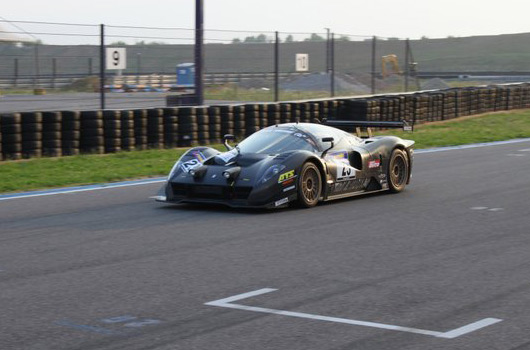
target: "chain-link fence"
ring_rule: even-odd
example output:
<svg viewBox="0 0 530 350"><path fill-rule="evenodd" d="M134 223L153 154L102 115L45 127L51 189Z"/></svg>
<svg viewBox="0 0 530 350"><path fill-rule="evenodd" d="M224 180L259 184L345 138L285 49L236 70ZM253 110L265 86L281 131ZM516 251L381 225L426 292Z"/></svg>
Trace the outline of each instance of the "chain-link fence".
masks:
<svg viewBox="0 0 530 350"><path fill-rule="evenodd" d="M335 33L331 29L320 33L255 32L231 30L204 30L204 98L207 105L248 101L280 101L435 89L493 82L524 81L528 78L525 67L530 53L521 48L530 47L530 34L504 36L500 46L496 37L481 37L409 40ZM15 21L0 20L0 111L63 110L138 108L164 107L173 95L178 97L180 103L187 103L181 97L193 92L194 28L164 28Z"/></svg>

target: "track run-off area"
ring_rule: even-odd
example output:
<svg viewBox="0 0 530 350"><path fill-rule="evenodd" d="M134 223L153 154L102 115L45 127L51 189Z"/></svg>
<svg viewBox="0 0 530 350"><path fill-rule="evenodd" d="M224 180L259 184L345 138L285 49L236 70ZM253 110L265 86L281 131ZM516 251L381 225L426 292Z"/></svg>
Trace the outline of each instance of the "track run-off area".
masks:
<svg viewBox="0 0 530 350"><path fill-rule="evenodd" d="M381 193L325 203L311 209L259 210L237 210L218 206L168 205L149 200L161 185L162 179L0 196L0 349L102 349L219 349L287 349L291 350L356 349L370 350L393 349L441 350L482 349L530 349L530 260L530 139L511 142L437 149L416 153L411 184L400 194Z"/></svg>

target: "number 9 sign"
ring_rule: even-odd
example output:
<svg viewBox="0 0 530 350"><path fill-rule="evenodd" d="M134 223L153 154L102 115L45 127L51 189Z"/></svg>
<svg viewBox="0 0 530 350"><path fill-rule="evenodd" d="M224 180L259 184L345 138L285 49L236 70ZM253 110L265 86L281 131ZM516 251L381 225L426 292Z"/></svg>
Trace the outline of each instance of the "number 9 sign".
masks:
<svg viewBox="0 0 530 350"><path fill-rule="evenodd" d="M126 69L126 48L106 48L106 69L113 70L121 70Z"/></svg>

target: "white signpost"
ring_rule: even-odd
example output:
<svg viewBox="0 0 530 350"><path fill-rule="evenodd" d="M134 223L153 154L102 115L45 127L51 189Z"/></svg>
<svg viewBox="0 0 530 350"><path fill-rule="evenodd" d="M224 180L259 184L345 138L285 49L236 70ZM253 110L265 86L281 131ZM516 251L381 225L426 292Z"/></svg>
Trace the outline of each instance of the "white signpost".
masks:
<svg viewBox="0 0 530 350"><path fill-rule="evenodd" d="M126 69L126 48L106 48L106 69L111 70L121 70Z"/></svg>
<svg viewBox="0 0 530 350"><path fill-rule="evenodd" d="M304 72L308 71L308 65L309 63L308 58L308 54L301 53L297 53L296 56L296 71L299 72Z"/></svg>

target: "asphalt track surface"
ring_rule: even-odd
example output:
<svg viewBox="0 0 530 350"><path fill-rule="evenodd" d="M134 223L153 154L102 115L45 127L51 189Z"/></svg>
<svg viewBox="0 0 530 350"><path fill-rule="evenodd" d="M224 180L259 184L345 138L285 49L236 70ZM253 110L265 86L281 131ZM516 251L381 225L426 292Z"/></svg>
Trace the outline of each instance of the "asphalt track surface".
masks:
<svg viewBox="0 0 530 350"><path fill-rule="evenodd" d="M161 184L155 184L0 201L0 349L232 349L363 349L461 350L466 349L530 349L530 141L489 147L416 154L412 184L402 193L393 195L384 193L322 204L309 210L293 209L270 211L246 210L156 203L148 199ZM412 332L406 330L429 330L432 334ZM482 320L496 320L488 325Z"/></svg>

